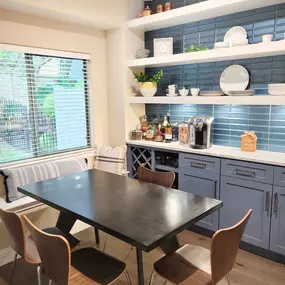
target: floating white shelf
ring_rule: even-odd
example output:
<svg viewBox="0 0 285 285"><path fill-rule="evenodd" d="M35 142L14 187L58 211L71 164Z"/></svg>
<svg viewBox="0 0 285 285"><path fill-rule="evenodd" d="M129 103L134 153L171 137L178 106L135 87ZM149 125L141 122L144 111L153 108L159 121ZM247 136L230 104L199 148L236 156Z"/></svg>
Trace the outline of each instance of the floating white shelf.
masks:
<svg viewBox="0 0 285 285"><path fill-rule="evenodd" d="M146 31L169 27L173 26L202 20L221 16L234 13L248 10L281 3L284 3L284 0L216 0L210 0L196 4L190 5L180 8L174 9L170 11L157 14L128 21L128 27L131 29L140 29Z"/></svg>
<svg viewBox="0 0 285 285"><path fill-rule="evenodd" d="M142 59L136 59L128 61L128 68L143 67L158 67L200 63L213 62L242 59L281 55L285 54L285 39L280 41L254 44L229 48L214 49L210 50L190 53L177 54L168 56L154 57Z"/></svg>
<svg viewBox="0 0 285 285"><path fill-rule="evenodd" d="M207 105L205 104L224 105L281 105L285 105L285 96L272 96L268 95L260 96L254 95L256 96L228 96L206 97L199 96L195 97L190 96L184 97L179 97L181 96L175 97L160 96L148 97L129 97L129 103L134 104L200 104Z"/></svg>

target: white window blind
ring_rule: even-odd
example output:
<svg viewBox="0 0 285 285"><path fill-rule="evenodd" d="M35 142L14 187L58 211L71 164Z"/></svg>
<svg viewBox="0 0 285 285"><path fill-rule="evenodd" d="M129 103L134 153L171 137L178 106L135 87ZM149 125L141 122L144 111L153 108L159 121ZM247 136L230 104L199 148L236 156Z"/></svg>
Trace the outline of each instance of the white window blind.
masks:
<svg viewBox="0 0 285 285"><path fill-rule="evenodd" d="M0 49L0 163L4 163L31 158L38 157L74 150L90 148L89 92L88 83L88 61L84 59L78 59L50 56L3 50Z"/></svg>

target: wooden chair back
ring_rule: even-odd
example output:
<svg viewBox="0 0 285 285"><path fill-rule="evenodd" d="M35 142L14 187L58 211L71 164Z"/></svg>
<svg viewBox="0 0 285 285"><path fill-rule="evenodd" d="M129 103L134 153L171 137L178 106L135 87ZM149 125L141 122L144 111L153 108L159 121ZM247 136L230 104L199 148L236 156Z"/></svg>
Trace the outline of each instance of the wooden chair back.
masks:
<svg viewBox="0 0 285 285"><path fill-rule="evenodd" d="M234 226L230 228L219 230L214 234L212 238L211 253L211 261L212 281L212 285L216 284L228 274L232 269L234 265L238 251L241 239L251 214L252 210L250 209L240 222L239 222Z"/></svg>
<svg viewBox="0 0 285 285"><path fill-rule="evenodd" d="M41 264L44 271L44 274L56 284L59 285L68 285L69 281L70 264L71 262L70 247L66 239L60 236L48 234L44 232L39 229L24 215L24 219L34 241L37 247L41 260Z"/></svg>
<svg viewBox="0 0 285 285"><path fill-rule="evenodd" d="M2 209L0 209L0 217L2 220L4 226L8 234L12 249L17 253L24 259L27 261L26 256L26 245L25 238L22 221L20 217L16 213L12 212L9 212Z"/></svg>
<svg viewBox="0 0 285 285"><path fill-rule="evenodd" d="M171 172L163 172L153 171L146 168L142 166L141 165L138 169L138 173L137 176L138 180L147 182L155 184L169 188L172 188L175 178L175 173Z"/></svg>

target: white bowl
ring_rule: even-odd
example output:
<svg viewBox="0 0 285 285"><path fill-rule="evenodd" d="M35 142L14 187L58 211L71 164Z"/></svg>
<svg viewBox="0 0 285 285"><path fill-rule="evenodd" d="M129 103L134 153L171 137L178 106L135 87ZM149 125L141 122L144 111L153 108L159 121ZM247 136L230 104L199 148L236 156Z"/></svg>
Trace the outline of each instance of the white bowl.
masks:
<svg viewBox="0 0 285 285"><path fill-rule="evenodd" d="M281 83L277 84L269 84L268 87L268 92L270 95L277 96L285 96L285 83Z"/></svg>
<svg viewBox="0 0 285 285"><path fill-rule="evenodd" d="M179 94L182 96L188 96L189 92L189 89L181 89L180 91L179 89Z"/></svg>
<svg viewBox="0 0 285 285"><path fill-rule="evenodd" d="M145 97L152 97L156 94L157 90L157 88L140 88L140 93Z"/></svg>

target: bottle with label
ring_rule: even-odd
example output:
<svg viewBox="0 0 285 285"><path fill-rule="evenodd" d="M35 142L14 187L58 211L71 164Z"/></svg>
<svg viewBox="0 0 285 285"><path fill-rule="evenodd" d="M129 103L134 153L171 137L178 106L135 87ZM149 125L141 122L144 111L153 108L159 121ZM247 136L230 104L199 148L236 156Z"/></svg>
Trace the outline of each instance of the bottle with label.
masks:
<svg viewBox="0 0 285 285"><path fill-rule="evenodd" d="M167 143L171 143L172 141L172 126L170 122L170 116L168 113L167 118L167 124L165 128L165 142Z"/></svg>
<svg viewBox="0 0 285 285"><path fill-rule="evenodd" d="M179 126L179 144L183 145L187 145L189 142L189 133L188 126L183 120L182 122Z"/></svg>
<svg viewBox="0 0 285 285"><path fill-rule="evenodd" d="M146 138L146 132L148 128L148 124L147 117L146 115L142 116L140 118L141 127L142 135L142 139L145 140Z"/></svg>
<svg viewBox="0 0 285 285"><path fill-rule="evenodd" d="M161 126L161 132L163 137L165 138L165 130L168 122L167 121L167 115L166 117L165 115L164 120Z"/></svg>
<svg viewBox="0 0 285 285"><path fill-rule="evenodd" d="M173 142L177 142L179 138L178 124L177 123L173 123L172 126L172 140Z"/></svg>
<svg viewBox="0 0 285 285"><path fill-rule="evenodd" d="M157 136L158 132L158 127L159 123L156 113L153 118L152 125L154 132L154 136Z"/></svg>
<svg viewBox="0 0 285 285"><path fill-rule="evenodd" d="M147 129L146 132L146 140L148 140L153 141L155 136L154 135L154 130L152 125L150 124Z"/></svg>
<svg viewBox="0 0 285 285"><path fill-rule="evenodd" d="M158 124L158 128L157 135L155 137L155 141L158 142L163 142L164 138L161 132L161 126L162 128L161 123Z"/></svg>

